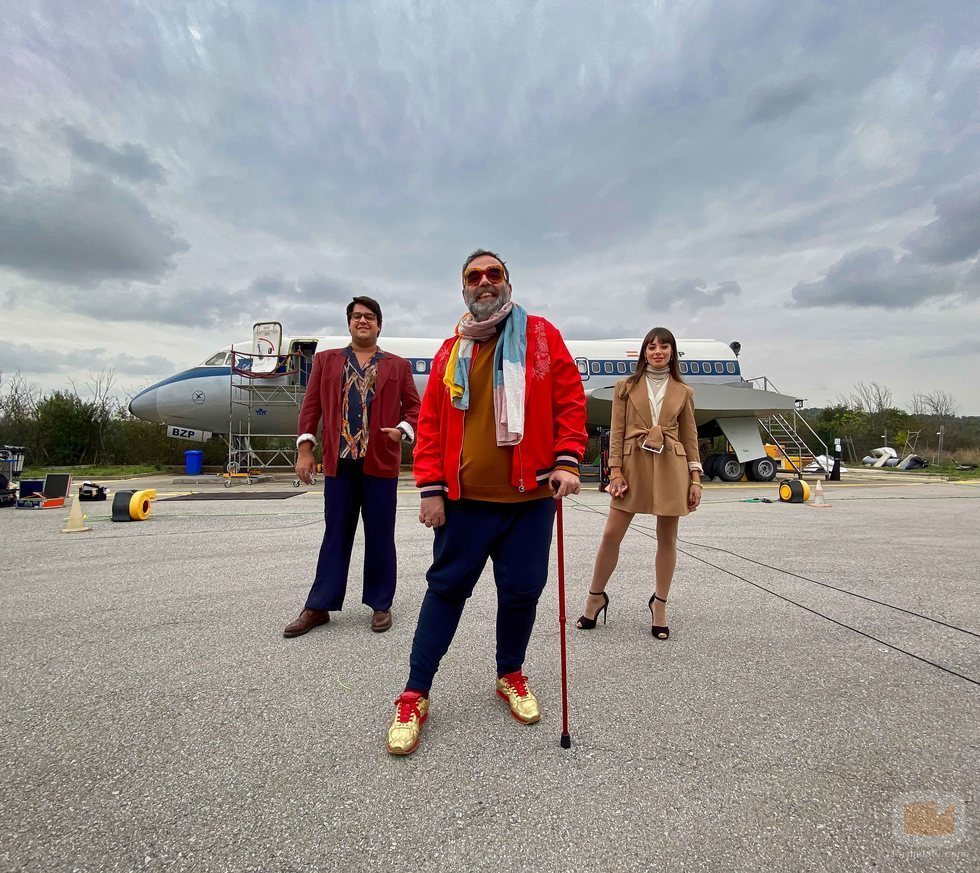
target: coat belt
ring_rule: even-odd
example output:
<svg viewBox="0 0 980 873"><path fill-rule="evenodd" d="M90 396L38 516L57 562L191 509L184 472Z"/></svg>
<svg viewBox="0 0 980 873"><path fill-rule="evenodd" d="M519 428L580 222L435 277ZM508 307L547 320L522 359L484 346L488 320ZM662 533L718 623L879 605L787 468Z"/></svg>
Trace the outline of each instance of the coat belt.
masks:
<svg viewBox="0 0 980 873"><path fill-rule="evenodd" d="M665 446L679 443L679 424L675 423L667 426L655 425L649 428L631 427L625 435L626 440L635 439L639 447L656 452L662 452Z"/></svg>

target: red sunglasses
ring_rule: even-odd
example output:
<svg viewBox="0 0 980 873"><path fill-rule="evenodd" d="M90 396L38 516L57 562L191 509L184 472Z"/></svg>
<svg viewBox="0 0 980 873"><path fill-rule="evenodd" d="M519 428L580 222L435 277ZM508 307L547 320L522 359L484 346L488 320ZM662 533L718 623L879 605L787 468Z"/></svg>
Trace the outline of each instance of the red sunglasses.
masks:
<svg viewBox="0 0 980 873"><path fill-rule="evenodd" d="M496 285L506 280L506 272L502 265L491 265L484 268L471 267L466 270L463 275L465 284L470 287L475 287L479 285L485 275L490 283Z"/></svg>

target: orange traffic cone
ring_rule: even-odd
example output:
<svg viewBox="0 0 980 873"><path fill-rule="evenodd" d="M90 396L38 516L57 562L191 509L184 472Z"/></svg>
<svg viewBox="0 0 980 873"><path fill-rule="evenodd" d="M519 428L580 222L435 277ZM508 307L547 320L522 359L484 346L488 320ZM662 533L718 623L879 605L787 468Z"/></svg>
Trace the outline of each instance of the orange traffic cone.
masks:
<svg viewBox="0 0 980 873"><path fill-rule="evenodd" d="M825 501L821 480L818 479L814 491L814 497L810 505L816 508L829 508L830 504Z"/></svg>
<svg viewBox="0 0 980 873"><path fill-rule="evenodd" d="M71 500L71 507L66 527L62 529L62 533L86 532L92 529L84 524L85 518L82 512L78 495Z"/></svg>

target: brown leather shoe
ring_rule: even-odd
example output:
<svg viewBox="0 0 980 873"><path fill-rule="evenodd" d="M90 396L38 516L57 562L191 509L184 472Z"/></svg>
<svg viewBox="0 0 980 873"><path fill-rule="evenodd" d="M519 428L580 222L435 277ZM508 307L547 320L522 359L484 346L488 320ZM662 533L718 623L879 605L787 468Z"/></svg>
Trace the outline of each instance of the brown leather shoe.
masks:
<svg viewBox="0 0 980 873"><path fill-rule="evenodd" d="M375 610L371 622L371 630L378 633L386 631L392 626L392 618L390 610Z"/></svg>
<svg viewBox="0 0 980 873"><path fill-rule="evenodd" d="M286 626L283 632L283 636L287 638L296 637L307 633L315 627L319 625L328 623L330 619L329 611L325 610L316 610L304 608L296 620Z"/></svg>

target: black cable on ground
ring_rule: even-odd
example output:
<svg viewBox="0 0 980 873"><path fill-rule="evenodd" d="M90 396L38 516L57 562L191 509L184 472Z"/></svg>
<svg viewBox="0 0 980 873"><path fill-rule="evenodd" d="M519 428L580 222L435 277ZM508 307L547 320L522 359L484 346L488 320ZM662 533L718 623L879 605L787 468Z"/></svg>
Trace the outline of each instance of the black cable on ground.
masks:
<svg viewBox="0 0 980 873"><path fill-rule="evenodd" d="M878 638L859 629L839 621L831 617L757 583L753 582L726 568L713 564L705 559L682 549L677 549L683 554L748 584L814 615L824 619L840 627L846 629L895 651L908 656L958 678L980 687L980 681L943 666ZM603 516L607 514L596 508L571 500L574 506ZM649 529L641 526L634 526L631 522L630 526L643 535L656 540L656 534ZM929 617L910 612L911 615L945 624ZM952 628L976 636L973 632L947 625ZM776 572L787 572L774 567L768 567ZM743 557L732 552L728 552L736 557ZM809 581L816 581L801 577L797 577ZM882 603L881 605L890 606L892 605ZM836 589L848 593L852 593L840 589ZM760 563L761 566L769 566ZM709 546L705 548L715 548ZM900 607L891 607L896 609Z"/></svg>
<svg viewBox="0 0 980 873"><path fill-rule="evenodd" d="M720 547L684 540L678 538L678 542L697 547L709 549L725 553L750 563L805 581L842 593L919 618L929 621L952 630L960 632L980 639L980 633L947 623L941 620L922 614L882 601L824 582L810 578L794 572L759 561Z"/></svg>

